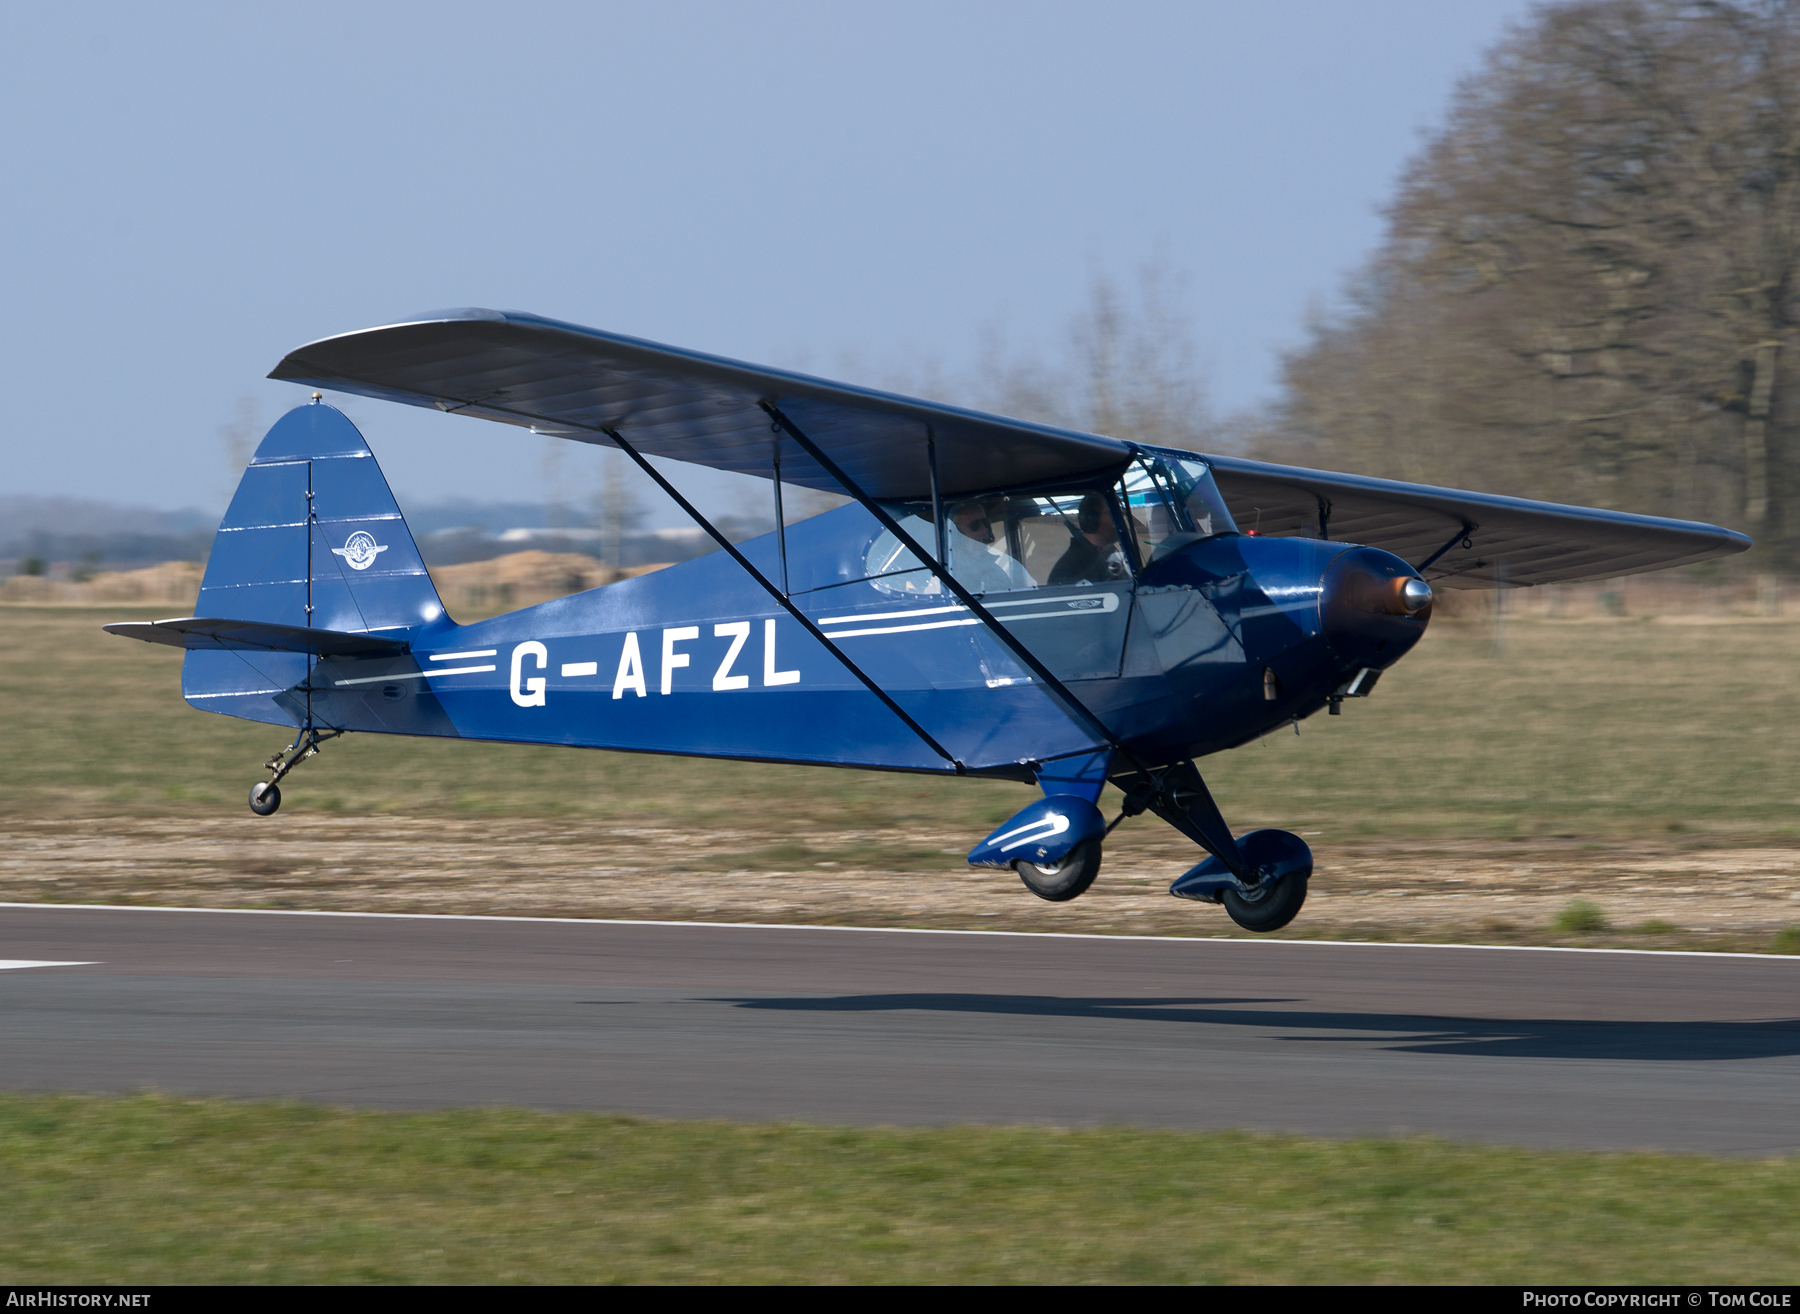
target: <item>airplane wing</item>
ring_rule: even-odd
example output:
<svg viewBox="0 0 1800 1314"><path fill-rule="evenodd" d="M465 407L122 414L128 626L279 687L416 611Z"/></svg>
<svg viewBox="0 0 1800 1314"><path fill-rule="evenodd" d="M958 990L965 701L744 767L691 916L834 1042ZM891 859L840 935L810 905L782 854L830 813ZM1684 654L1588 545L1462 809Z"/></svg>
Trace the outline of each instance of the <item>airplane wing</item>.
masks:
<svg viewBox="0 0 1800 1314"><path fill-rule="evenodd" d="M600 426L613 427L644 453L768 478L775 434L760 402L773 402L872 497L887 501L928 496L927 431L935 438L941 490L947 495L1123 468L1132 450L1118 440L999 417L743 363L517 312L463 309L319 340L290 352L268 377L526 426L558 436L611 446ZM782 481L833 493L844 491L831 476L788 441L782 449Z"/></svg>
<svg viewBox="0 0 1800 1314"><path fill-rule="evenodd" d="M941 490L952 495L1121 470L1133 447L1115 439L1000 417L744 363L522 313L465 308L323 339L291 351L268 377L531 427L542 433L611 446L602 428L612 427L644 453L768 478L775 435L762 403L773 403L873 499L915 499L928 493L927 434L935 440ZM1450 587L1516 586L1608 577L1676 566L1743 551L1748 537L1709 525L1293 468L1235 458L1208 457L1240 529L1273 535L1308 534L1385 548ZM834 493L845 490L790 441L782 446L783 481Z"/></svg>
<svg viewBox="0 0 1800 1314"><path fill-rule="evenodd" d="M1409 561L1434 583L1457 588L1513 587L1613 577L1692 563L1745 550L1752 544L1747 536L1712 525L1276 465L1236 458L1208 457L1216 481L1240 529L1275 536L1305 534L1381 548Z"/></svg>

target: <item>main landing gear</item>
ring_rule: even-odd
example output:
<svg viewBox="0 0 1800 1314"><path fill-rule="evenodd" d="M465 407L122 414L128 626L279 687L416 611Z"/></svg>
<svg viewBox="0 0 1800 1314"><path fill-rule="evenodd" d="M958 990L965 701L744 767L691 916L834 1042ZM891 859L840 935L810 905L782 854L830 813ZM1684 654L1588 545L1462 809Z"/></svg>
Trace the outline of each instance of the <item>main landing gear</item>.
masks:
<svg viewBox="0 0 1800 1314"><path fill-rule="evenodd" d="M1016 860L1012 865L1027 888L1041 899L1053 902L1071 901L1086 891L1096 879L1101 865L1102 843L1100 839L1088 839L1077 845L1059 861L1043 865L1026 859Z"/></svg>
<svg viewBox="0 0 1800 1314"><path fill-rule="evenodd" d="M1303 907L1313 864L1310 849L1299 836L1280 830L1259 830L1234 838L1192 761L1118 781L1127 791L1121 818L1148 810L1191 838L1211 855L1171 883L1170 893L1176 897L1221 905L1237 926L1258 933L1277 931L1290 923Z"/></svg>
<svg viewBox="0 0 1800 1314"><path fill-rule="evenodd" d="M1123 810L1109 825L1088 796L1052 792L1009 818L967 855L972 866L1014 871L1034 895L1051 902L1067 902L1087 891L1099 873L1104 838L1126 818L1150 811L1188 836L1210 855L1171 884L1170 893L1177 897L1221 905L1236 924L1254 932L1272 932L1288 925L1304 905L1313 864L1310 849L1297 835L1281 830L1259 830L1234 838L1192 761L1111 778L1125 794Z"/></svg>
<svg viewBox="0 0 1800 1314"><path fill-rule="evenodd" d="M340 730L322 730L308 727L302 729L291 746L272 755L264 764L264 769L272 772L270 780L252 785L249 796L249 807L255 815L267 817L274 814L280 808L281 794L278 783L284 776L302 761L318 754L320 745L345 733Z"/></svg>

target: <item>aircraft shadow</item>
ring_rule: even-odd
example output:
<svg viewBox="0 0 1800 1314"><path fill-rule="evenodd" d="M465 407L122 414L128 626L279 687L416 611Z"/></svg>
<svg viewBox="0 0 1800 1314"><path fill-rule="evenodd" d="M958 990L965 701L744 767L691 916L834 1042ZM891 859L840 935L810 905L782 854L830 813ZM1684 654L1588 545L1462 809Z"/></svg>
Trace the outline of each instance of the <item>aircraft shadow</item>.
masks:
<svg viewBox="0 0 1800 1314"><path fill-rule="evenodd" d="M1415 1014L1233 1008L1229 1005L1293 1003L1289 1000L1174 997L1073 997L943 993L908 993L809 998L732 998L713 1001L751 1009L816 1013L870 1013L902 1011L1119 1020L1314 1032L1403 1033L1384 1037L1295 1035L1282 1038L1302 1043L1359 1043L1402 1052L1518 1058L1690 1061L1742 1060L1800 1055L1800 1018L1752 1022L1612 1021L1465 1018Z"/></svg>

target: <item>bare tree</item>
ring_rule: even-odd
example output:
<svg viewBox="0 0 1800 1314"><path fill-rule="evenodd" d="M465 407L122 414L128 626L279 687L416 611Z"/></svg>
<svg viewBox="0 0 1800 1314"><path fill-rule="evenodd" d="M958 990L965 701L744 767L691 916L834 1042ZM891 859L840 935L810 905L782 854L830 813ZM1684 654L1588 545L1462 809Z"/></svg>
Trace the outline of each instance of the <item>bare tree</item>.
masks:
<svg viewBox="0 0 1800 1314"><path fill-rule="evenodd" d="M1217 433L1189 320L1177 309L1184 289L1165 263L1147 263L1127 288L1103 274L1093 278L1086 305L1070 319L1059 348L1047 353L1016 353L995 332L987 335L972 374L956 379L934 369L925 380L896 380L897 389L934 395L996 413L1154 444L1204 450Z"/></svg>
<svg viewBox="0 0 1800 1314"><path fill-rule="evenodd" d="M1343 309L1312 324L1307 345L1285 362L1286 396L1260 440L1269 455L1433 482L1479 484L1517 493L1740 523L1765 542L1764 557L1790 566L1800 554L1800 391L1794 380L1800 285L1800 3L1687 3L1680 0L1581 0L1542 9L1501 43L1459 91L1447 122L1409 167L1390 209L1386 242L1351 287Z"/></svg>
<svg viewBox="0 0 1800 1314"><path fill-rule="evenodd" d="M229 501L254 453L259 426L257 402L251 396L242 396L237 400L231 419L217 428L229 480L222 485L221 502Z"/></svg>

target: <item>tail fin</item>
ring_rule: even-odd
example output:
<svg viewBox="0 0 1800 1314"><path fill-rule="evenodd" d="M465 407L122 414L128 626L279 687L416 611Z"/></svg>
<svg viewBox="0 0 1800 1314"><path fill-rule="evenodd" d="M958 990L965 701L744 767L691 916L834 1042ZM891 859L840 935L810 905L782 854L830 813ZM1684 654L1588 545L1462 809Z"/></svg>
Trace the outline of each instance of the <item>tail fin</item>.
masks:
<svg viewBox="0 0 1800 1314"><path fill-rule="evenodd" d="M444 609L389 487L359 430L336 408L316 403L294 408L271 428L248 466L216 536L202 584L196 615L405 638L404 632L440 619Z"/></svg>
<svg viewBox="0 0 1800 1314"><path fill-rule="evenodd" d="M338 409L317 402L292 409L271 427L248 466L215 538L195 611L196 616L406 641L419 628L443 620L444 608L389 487L362 435ZM190 651L183 666L184 695L198 708L284 724L293 719L276 706L273 696L305 681L311 657L293 652Z"/></svg>

